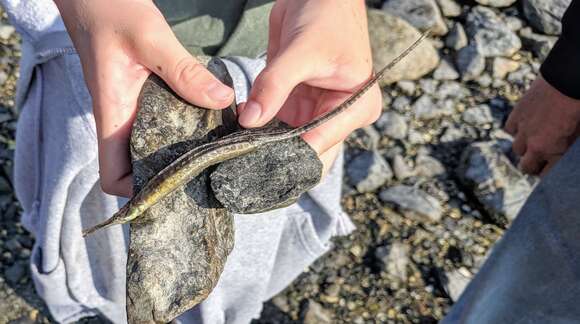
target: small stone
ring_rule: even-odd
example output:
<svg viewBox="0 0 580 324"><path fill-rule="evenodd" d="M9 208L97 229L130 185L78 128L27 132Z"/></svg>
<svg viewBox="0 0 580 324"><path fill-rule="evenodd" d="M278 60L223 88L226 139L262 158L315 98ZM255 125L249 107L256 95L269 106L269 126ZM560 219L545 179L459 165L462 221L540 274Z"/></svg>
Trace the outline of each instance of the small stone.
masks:
<svg viewBox="0 0 580 324"><path fill-rule="evenodd" d="M397 87L401 89L403 93L404 93L407 95L412 95L415 93L416 87L415 83L411 81L408 81L405 80L397 82Z"/></svg>
<svg viewBox="0 0 580 324"><path fill-rule="evenodd" d="M392 105L392 108L398 112L403 113L408 110L411 106L411 100L407 97L397 97L394 101Z"/></svg>
<svg viewBox="0 0 580 324"><path fill-rule="evenodd" d="M357 188L358 191L362 193L375 191L383 185L393 177L393 173L387 161L379 154L375 151L365 151L353 159L347 166L347 173L350 183Z"/></svg>
<svg viewBox="0 0 580 324"><path fill-rule="evenodd" d="M365 126L367 127L360 128L356 130L349 136L348 141L353 143L365 150L374 150L378 148L379 143L381 135L379 133L373 126Z"/></svg>
<svg viewBox="0 0 580 324"><path fill-rule="evenodd" d="M492 142L480 142L469 145L462 154L461 160L456 172L462 184L471 190L474 196L485 209L490 217L498 224L504 226L511 223L533 189L523 174L515 168L502 150L502 145L492 140Z"/></svg>
<svg viewBox="0 0 580 324"><path fill-rule="evenodd" d="M303 324L329 324L333 323L333 317L331 312L319 304L311 300L309 300L305 310L304 315Z"/></svg>
<svg viewBox="0 0 580 324"><path fill-rule="evenodd" d="M520 19L517 17L513 16L509 16L504 18L505 22L509 29L515 32L521 30L524 26L524 22Z"/></svg>
<svg viewBox="0 0 580 324"><path fill-rule="evenodd" d="M408 23L401 19L380 10L368 9L368 15L369 33L373 58L373 62L374 68L378 70L383 67L399 55L420 37L420 33ZM429 41L423 41L418 47L396 66L381 80L380 85L385 86L401 80L416 80L429 73L436 68L439 62L439 57L438 53Z"/></svg>
<svg viewBox="0 0 580 324"><path fill-rule="evenodd" d="M433 76L436 80L455 80L459 78L459 74L451 62L447 59L442 59L440 63L438 68L434 71Z"/></svg>
<svg viewBox="0 0 580 324"><path fill-rule="evenodd" d="M423 79L419 80L419 86L425 95L426 94L433 96L436 95L438 85L439 81L432 79Z"/></svg>
<svg viewBox="0 0 580 324"><path fill-rule="evenodd" d="M531 28L525 28L520 30L520 37L525 47L529 49L534 53L536 57L542 61L546 59L548 55L554 46L558 38L554 36L549 36L537 34L532 32Z"/></svg>
<svg viewBox="0 0 580 324"><path fill-rule="evenodd" d="M442 13L445 17L457 17L461 15L461 6L454 0L437 0L438 3Z"/></svg>
<svg viewBox="0 0 580 324"><path fill-rule="evenodd" d="M411 129L409 132L408 136L408 140L410 144L415 145L420 145L425 144L428 142L425 137L423 133L415 129Z"/></svg>
<svg viewBox="0 0 580 324"><path fill-rule="evenodd" d="M474 80L484 71L485 67L485 60L484 56L479 53L478 49L474 45L470 45L461 49L457 54L456 63L464 81Z"/></svg>
<svg viewBox="0 0 580 324"><path fill-rule="evenodd" d="M4 40L8 40L14 33L15 32L15 28L13 26L9 25L0 25L0 39Z"/></svg>
<svg viewBox="0 0 580 324"><path fill-rule="evenodd" d="M446 172L445 168L441 162L435 158L431 156L422 154L417 157L416 162L415 171L417 175L427 178L431 178L439 176L444 175Z"/></svg>
<svg viewBox="0 0 580 324"><path fill-rule="evenodd" d="M411 177L415 175L415 173L409 166L401 155L395 155L392 162L392 166L395 177L399 180L403 180Z"/></svg>
<svg viewBox="0 0 580 324"><path fill-rule="evenodd" d="M423 95L414 103L412 108L415 114L415 117L420 120L430 120L442 117L444 114L444 110L435 105L432 99L429 95Z"/></svg>
<svg viewBox="0 0 580 324"><path fill-rule="evenodd" d="M375 253L375 257L382 262L384 268L388 274L402 281L407 281L408 274L407 270L407 266L410 262L409 255L409 247L401 242L396 242L389 246L381 246L376 249Z"/></svg>
<svg viewBox="0 0 580 324"><path fill-rule="evenodd" d="M483 104L472 108L467 109L462 115L462 119L467 123L475 126L479 126L487 124L492 123L494 119L493 118L490 107L487 105Z"/></svg>
<svg viewBox="0 0 580 324"><path fill-rule="evenodd" d="M449 49L459 50L467 46L468 42L467 36L465 31L463 27L460 23L455 23L452 28L448 35L446 36L445 40L445 44Z"/></svg>
<svg viewBox="0 0 580 324"><path fill-rule="evenodd" d="M461 268L444 274L444 278L442 278L443 285L447 294L448 294L452 301L457 301L462 293L465 289L471 280L473 275L465 268Z"/></svg>
<svg viewBox="0 0 580 324"><path fill-rule="evenodd" d="M13 253L18 253L22 246L18 240L16 239L18 238L13 238L4 243L4 245L7 249Z"/></svg>
<svg viewBox="0 0 580 324"><path fill-rule="evenodd" d="M412 25L422 31L425 31L431 29L434 35L445 35L448 31L447 27L441 15L439 8L434 0L386 0L382 9L396 16L404 19Z"/></svg>
<svg viewBox="0 0 580 324"><path fill-rule="evenodd" d="M515 3L518 0L476 0L476 2L482 5L487 6L495 7L499 8L508 7Z"/></svg>
<svg viewBox="0 0 580 324"><path fill-rule="evenodd" d="M0 86L1 86L6 82L8 78L8 74L5 72L1 70L0 71Z"/></svg>
<svg viewBox="0 0 580 324"><path fill-rule="evenodd" d="M537 30L544 34L553 35L559 35L562 30L561 20L566 10L570 4L572 0L552 0L548 1L544 0L523 0L523 12L529 23Z"/></svg>
<svg viewBox="0 0 580 324"><path fill-rule="evenodd" d="M282 294L280 294L272 298L272 303L282 311L286 313L287 313L291 310L290 306L288 302L288 298L284 295Z"/></svg>
<svg viewBox="0 0 580 324"><path fill-rule="evenodd" d="M12 284L16 284L25 276L26 272L25 266L21 263L17 262L18 263L15 263L4 271L4 276L7 281Z"/></svg>
<svg viewBox="0 0 580 324"><path fill-rule="evenodd" d="M493 64L493 77L495 78L504 79L507 75L507 74L515 71L519 68L520 64L519 62L504 58L500 57L498 57L494 59Z"/></svg>
<svg viewBox="0 0 580 324"><path fill-rule="evenodd" d="M402 140L406 138L408 130L408 127L406 118L400 114L396 112L387 111L383 113L380 117L375 123L375 127L380 130L381 133L391 138L396 139Z"/></svg>
<svg viewBox="0 0 580 324"><path fill-rule="evenodd" d="M518 36L498 17L494 11L489 8L477 6L472 9L467 18L467 33L472 38L476 45L479 53L486 57L506 56L509 57L516 53L521 47L521 42Z"/></svg>
<svg viewBox="0 0 580 324"><path fill-rule="evenodd" d="M438 200L421 190L412 186L400 185L388 188L382 191L379 196L382 201L395 204L400 208L420 217L422 220L426 220L436 222L441 219L443 211L442 207Z"/></svg>
<svg viewBox="0 0 580 324"><path fill-rule="evenodd" d="M489 74L485 73L481 75L476 81L482 88L487 88L491 86L493 82L493 80L491 76Z"/></svg>
<svg viewBox="0 0 580 324"><path fill-rule="evenodd" d="M450 98L460 100L465 98L470 95L469 90L464 87L461 83L455 82L443 82L437 92L437 96L441 99L445 99Z"/></svg>

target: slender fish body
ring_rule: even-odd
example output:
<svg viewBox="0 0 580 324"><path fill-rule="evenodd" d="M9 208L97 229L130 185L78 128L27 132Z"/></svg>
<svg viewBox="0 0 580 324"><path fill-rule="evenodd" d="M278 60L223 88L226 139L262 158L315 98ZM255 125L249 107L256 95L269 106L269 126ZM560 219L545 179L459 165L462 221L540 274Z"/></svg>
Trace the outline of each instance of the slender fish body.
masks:
<svg viewBox="0 0 580 324"><path fill-rule="evenodd" d="M274 129L254 129L241 131L224 137L215 141L194 148L177 159L148 181L141 191L108 220L88 229L83 231L83 237L99 229L114 225L129 222L137 218L155 204L185 183L189 182L207 168L218 163L252 152L264 144L280 141L299 136L317 127L343 112L351 106L359 99L393 67L411 52L429 35L428 30L415 42L401 54L367 81L362 87L336 108L306 124L297 128L288 130Z"/></svg>

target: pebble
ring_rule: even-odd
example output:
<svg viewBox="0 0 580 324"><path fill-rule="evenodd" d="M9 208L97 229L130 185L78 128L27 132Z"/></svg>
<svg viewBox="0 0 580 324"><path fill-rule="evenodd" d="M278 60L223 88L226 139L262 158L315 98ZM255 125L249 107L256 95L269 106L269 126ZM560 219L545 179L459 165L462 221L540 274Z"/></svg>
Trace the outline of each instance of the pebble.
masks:
<svg viewBox="0 0 580 324"><path fill-rule="evenodd" d="M501 8L510 6L516 2L518 0L476 0L477 3L481 4L481 5L494 7Z"/></svg>
<svg viewBox="0 0 580 324"><path fill-rule="evenodd" d="M464 86L457 82L444 82L439 86L437 93L438 98L443 99L451 98L453 99L460 100L465 98L470 95L469 90L464 87Z"/></svg>
<svg viewBox="0 0 580 324"><path fill-rule="evenodd" d="M554 46L558 38L554 36L550 36L538 34L534 33L530 28L525 28L521 30L519 34L524 46L532 51L536 57L542 61L546 59L551 50Z"/></svg>
<svg viewBox="0 0 580 324"><path fill-rule="evenodd" d="M411 101L408 97L402 96L401 97L397 97L393 102L392 104L392 108L398 112L403 113L407 111L411 106Z"/></svg>
<svg viewBox="0 0 580 324"><path fill-rule="evenodd" d="M420 34L418 30L402 19L381 10L369 9L368 14L369 33L374 67L377 70L383 67L400 54L419 38ZM411 53L402 61L390 70L380 82L380 86L385 86L401 80L416 80L431 72L438 66L439 60L439 54L429 41L424 41Z"/></svg>
<svg viewBox="0 0 580 324"><path fill-rule="evenodd" d="M396 112L387 111L383 113L375 123L375 126L382 134L394 139L402 140L407 137L408 129L408 122L406 118L402 115Z"/></svg>
<svg viewBox="0 0 580 324"><path fill-rule="evenodd" d="M409 256L409 247L406 245L399 242L396 242L389 246L382 246L378 247L375 251L375 258L381 261L383 268L389 275L402 281L407 281L408 276L407 267L410 261Z"/></svg>
<svg viewBox="0 0 580 324"><path fill-rule="evenodd" d="M478 126L488 124L493 122L493 118L490 107L486 104L482 104L468 109L462 114L462 120L471 125Z"/></svg>
<svg viewBox="0 0 580 324"><path fill-rule="evenodd" d="M402 155L396 154L392 161L392 167L395 177L399 180L404 180L411 177L415 175L415 173L413 169L409 166Z"/></svg>
<svg viewBox="0 0 580 324"><path fill-rule="evenodd" d="M414 94L416 90L416 86L415 82L411 81L404 80L402 81L397 82L397 86L404 94L408 95L412 95Z"/></svg>
<svg viewBox="0 0 580 324"><path fill-rule="evenodd" d="M475 42L479 53L486 57L507 56L511 56L517 52L521 47L521 41L517 35L502 21L492 9L486 7L478 6L472 9L467 18L467 32L469 37Z"/></svg>
<svg viewBox="0 0 580 324"><path fill-rule="evenodd" d="M493 77L496 78L503 79L510 73L515 71L519 68L520 64L519 62L511 60L506 58L500 57L495 57L493 63Z"/></svg>
<svg viewBox="0 0 580 324"><path fill-rule="evenodd" d="M455 69L453 65L448 59L445 58L441 60L441 61L438 68L434 71L433 75L434 79L439 80L455 80L459 78L459 74L457 70Z"/></svg>
<svg viewBox="0 0 580 324"><path fill-rule="evenodd" d="M445 273L442 279L443 285L446 291L446 292L453 301L457 301L464 290L467 286L470 281L471 281L472 277L471 273L465 268L460 268L460 269Z"/></svg>
<svg viewBox="0 0 580 324"><path fill-rule="evenodd" d="M433 157L428 155L421 154L417 158L415 164L415 171L417 176L421 176L427 178L431 178L439 176L445 175L446 171L445 167L443 165L440 161Z"/></svg>
<svg viewBox="0 0 580 324"><path fill-rule="evenodd" d="M25 276L26 272L25 266L21 263L20 262L16 262L11 266L7 268L4 272L4 276L8 283L12 284L16 284Z"/></svg>
<svg viewBox="0 0 580 324"><path fill-rule="evenodd" d="M355 145L365 150L374 150L378 148L381 135L379 133L373 126L365 126L367 127L360 128L354 131L349 137L349 141Z"/></svg>
<svg viewBox="0 0 580 324"><path fill-rule="evenodd" d="M366 151L355 157L348 165L347 174L350 182L360 193L371 192L379 188L393 177L393 173L387 161L379 154L375 151Z"/></svg>
<svg viewBox="0 0 580 324"><path fill-rule="evenodd" d="M523 12L529 23L537 30L544 34L553 35L559 35L562 30L561 20L565 11L570 4L572 0L552 0L548 1L544 0L522 0L523 4Z"/></svg>
<svg viewBox="0 0 580 324"><path fill-rule="evenodd" d="M392 203L405 210L410 211L427 220L435 222L439 221L441 219L443 211L442 207L438 200L421 190L412 186L398 185L397 186L391 187L381 191L379 197L384 202Z"/></svg>
<svg viewBox="0 0 580 324"><path fill-rule="evenodd" d="M413 104L412 109L414 112L416 118L420 120L426 121L439 118L449 113L446 110L439 107L434 103L432 98L428 95L423 95Z"/></svg>
<svg viewBox="0 0 580 324"><path fill-rule="evenodd" d="M333 323L332 313L321 305L313 300L309 300L306 306L303 322L305 324L329 324Z"/></svg>
<svg viewBox="0 0 580 324"><path fill-rule="evenodd" d="M4 40L8 40L14 33L15 32L15 28L13 26L7 25L0 25L0 39Z"/></svg>
<svg viewBox="0 0 580 324"><path fill-rule="evenodd" d="M454 0L437 0L438 3L442 13L445 17L457 17L461 15L462 9L461 11L461 6Z"/></svg>
<svg viewBox="0 0 580 324"><path fill-rule="evenodd" d="M445 35L448 31L447 27L442 17L438 6L435 0L387 0L383 6L383 10L402 18L409 22L412 25L422 31L430 29L434 35Z"/></svg>
<svg viewBox="0 0 580 324"><path fill-rule="evenodd" d="M510 223L515 217L532 190L531 186L524 176L510 161L505 155L501 146L496 141L474 143L465 148L459 165L457 169L457 175L464 186L470 190L485 209L491 218L498 224L504 226Z"/></svg>
<svg viewBox="0 0 580 324"><path fill-rule="evenodd" d="M485 69L485 60L484 56L480 53L475 45L470 45L463 48L458 52L456 60L456 64L462 77L464 81L474 80L478 78Z"/></svg>
<svg viewBox="0 0 580 324"><path fill-rule="evenodd" d="M452 28L448 35L446 36L445 41L445 45L449 48L455 50L459 50L464 47L468 45L468 39L465 31L463 27L460 23L455 23Z"/></svg>

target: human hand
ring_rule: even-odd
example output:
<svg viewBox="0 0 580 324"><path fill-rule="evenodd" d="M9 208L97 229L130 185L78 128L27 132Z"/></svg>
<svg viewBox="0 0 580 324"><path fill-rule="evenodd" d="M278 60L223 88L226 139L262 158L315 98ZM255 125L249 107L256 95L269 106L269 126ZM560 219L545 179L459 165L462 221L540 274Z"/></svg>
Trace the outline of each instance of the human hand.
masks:
<svg viewBox="0 0 580 324"><path fill-rule="evenodd" d="M132 175L129 151L129 139L137 108L137 102L140 91L149 74L153 72L160 76L175 92L188 101L199 106L217 109L229 106L234 98L233 90L221 83L189 54L181 45L169 27L161 13L150 0L74 0L55 0L81 60L85 79L92 98L97 130L101 188L107 193L120 196L130 197L132 193Z"/></svg>
<svg viewBox="0 0 580 324"><path fill-rule="evenodd" d="M240 105L240 124L245 127L256 127L263 126L275 116L293 126L301 125L337 106L354 92L372 75L372 60L368 34L365 4L362 0L339 1L333 0L277 0L273 8L270 17L269 44L267 54L268 61L266 67L256 79L247 103ZM378 86L374 86L370 91L348 110L302 137L318 152L326 168L331 164L338 151L339 145L354 129L370 124L376 120L381 112L381 94Z"/></svg>
<svg viewBox="0 0 580 324"><path fill-rule="evenodd" d="M562 94L539 75L530 88L513 110L506 124L506 131L515 137L513 144L513 151L521 157L519 168L526 173L536 175L544 175L554 166L580 134L580 100L573 99Z"/></svg>

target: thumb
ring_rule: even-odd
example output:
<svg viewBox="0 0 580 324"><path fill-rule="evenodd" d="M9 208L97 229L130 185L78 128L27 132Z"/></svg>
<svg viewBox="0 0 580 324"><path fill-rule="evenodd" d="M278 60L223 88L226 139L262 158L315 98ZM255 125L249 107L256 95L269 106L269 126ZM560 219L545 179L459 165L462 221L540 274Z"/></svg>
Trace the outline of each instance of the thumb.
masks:
<svg viewBox="0 0 580 324"><path fill-rule="evenodd" d="M271 60L261 73L259 74L254 83L247 102L239 117L239 122L244 128L260 127L269 122L279 111L295 87L299 84L309 79L310 75L315 69L310 68L311 64L306 63L296 51L286 50L280 55Z"/></svg>
<svg viewBox="0 0 580 324"><path fill-rule="evenodd" d="M156 32L149 35L142 35L146 38L151 38L137 44L137 54L141 64L145 65L148 69L158 75L180 96L191 103L203 107L213 109L218 109L226 107L230 105L234 98L234 93L232 89L221 82L188 52L179 42L171 30L168 28L163 32Z"/></svg>

